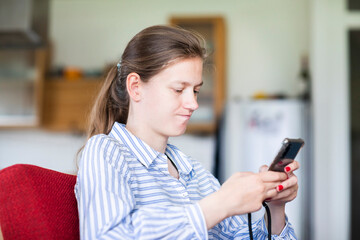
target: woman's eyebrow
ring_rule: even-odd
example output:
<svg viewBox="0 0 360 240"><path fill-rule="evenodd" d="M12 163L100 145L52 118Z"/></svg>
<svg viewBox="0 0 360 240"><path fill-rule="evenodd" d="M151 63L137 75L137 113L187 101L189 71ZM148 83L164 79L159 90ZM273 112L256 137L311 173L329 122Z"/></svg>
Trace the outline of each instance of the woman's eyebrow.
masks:
<svg viewBox="0 0 360 240"><path fill-rule="evenodd" d="M191 83L186 81L180 81L178 82L173 83L175 84L179 84L183 86L187 86L192 84ZM202 86L204 82L202 80L201 83L195 85L195 87L197 87Z"/></svg>
<svg viewBox="0 0 360 240"><path fill-rule="evenodd" d="M200 83L194 86L202 86L204 82L202 80L201 83Z"/></svg>

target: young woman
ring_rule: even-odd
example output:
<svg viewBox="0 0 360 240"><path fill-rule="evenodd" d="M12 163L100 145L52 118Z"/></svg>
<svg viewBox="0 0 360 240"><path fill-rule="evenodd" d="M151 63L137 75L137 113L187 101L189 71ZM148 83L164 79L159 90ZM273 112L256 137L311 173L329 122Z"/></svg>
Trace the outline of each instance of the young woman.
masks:
<svg viewBox="0 0 360 240"><path fill-rule="evenodd" d="M263 200L268 201L272 216L272 231L276 239L296 239L294 232L285 215L285 203L294 199L297 193L297 178L292 172L300 167L296 161L286 166L286 173L263 171L259 173L236 173L220 186L217 180L196 161L183 153L176 147L167 143L169 137L183 134L193 112L198 108L197 97L202 85L202 71L205 52L202 39L193 33L179 28L164 26L153 26L140 31L128 44L118 65L111 70L100 92L92 113L88 140L81 154L75 191L78 203L81 239L249 239L249 232L246 217L241 215L261 209ZM266 219L264 218L253 223L252 227L255 239L267 239Z"/></svg>

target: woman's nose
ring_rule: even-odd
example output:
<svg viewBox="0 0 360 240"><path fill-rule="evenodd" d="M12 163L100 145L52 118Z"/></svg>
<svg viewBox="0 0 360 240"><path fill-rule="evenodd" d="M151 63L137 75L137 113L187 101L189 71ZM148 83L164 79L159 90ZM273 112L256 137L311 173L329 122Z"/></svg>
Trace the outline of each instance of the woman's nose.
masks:
<svg viewBox="0 0 360 240"><path fill-rule="evenodd" d="M188 109L192 111L195 111L199 106L197 100L197 95L193 93L194 94L190 94L185 98L184 103L184 108Z"/></svg>

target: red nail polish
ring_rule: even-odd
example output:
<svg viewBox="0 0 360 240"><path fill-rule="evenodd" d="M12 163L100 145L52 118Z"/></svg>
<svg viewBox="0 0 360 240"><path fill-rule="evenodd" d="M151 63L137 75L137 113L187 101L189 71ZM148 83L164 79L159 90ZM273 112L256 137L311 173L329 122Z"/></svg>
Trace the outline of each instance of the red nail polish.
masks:
<svg viewBox="0 0 360 240"><path fill-rule="evenodd" d="M278 190L279 192L283 190L283 186L282 185L278 185Z"/></svg>
<svg viewBox="0 0 360 240"><path fill-rule="evenodd" d="M285 166L285 171L288 172L292 169L291 168L287 166L286 168Z"/></svg>

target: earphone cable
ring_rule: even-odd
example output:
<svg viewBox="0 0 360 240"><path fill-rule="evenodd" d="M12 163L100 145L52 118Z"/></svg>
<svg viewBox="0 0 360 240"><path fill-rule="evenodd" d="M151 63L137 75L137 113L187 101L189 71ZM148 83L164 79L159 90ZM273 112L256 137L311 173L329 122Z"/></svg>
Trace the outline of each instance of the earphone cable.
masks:
<svg viewBox="0 0 360 240"><path fill-rule="evenodd" d="M263 202L262 204L265 208L267 214L268 228L268 239L271 240L271 215L270 210L266 202Z"/></svg>
<svg viewBox="0 0 360 240"><path fill-rule="evenodd" d="M252 224L251 219L251 213L248 213L248 224L249 232L250 240L253 240Z"/></svg>
<svg viewBox="0 0 360 240"><path fill-rule="evenodd" d="M271 240L271 215L270 210L267 204L265 203L267 202L263 202L262 204L265 208L267 216L268 226L267 228L268 232L268 239ZM248 213L248 224L250 240L253 240L252 223L251 220L251 213Z"/></svg>

